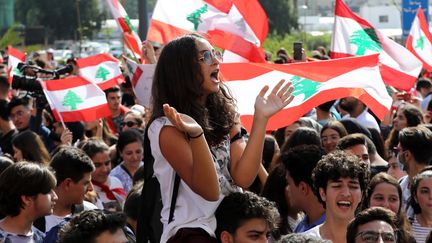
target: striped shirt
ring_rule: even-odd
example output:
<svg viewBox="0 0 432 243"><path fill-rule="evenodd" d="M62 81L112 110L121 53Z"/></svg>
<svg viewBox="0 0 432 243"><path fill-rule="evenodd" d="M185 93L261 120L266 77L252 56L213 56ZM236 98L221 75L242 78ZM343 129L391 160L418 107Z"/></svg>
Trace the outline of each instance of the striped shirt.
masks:
<svg viewBox="0 0 432 243"><path fill-rule="evenodd" d="M417 242L418 243L425 243L427 237L432 230L432 228L430 227L425 227L421 226L417 220L417 215L416 215L412 224L412 234L415 239Z"/></svg>

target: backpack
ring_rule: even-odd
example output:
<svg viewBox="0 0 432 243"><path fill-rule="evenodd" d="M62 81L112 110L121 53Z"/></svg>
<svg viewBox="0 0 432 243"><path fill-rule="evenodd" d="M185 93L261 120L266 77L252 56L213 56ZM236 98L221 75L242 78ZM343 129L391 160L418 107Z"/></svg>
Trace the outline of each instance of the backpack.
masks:
<svg viewBox="0 0 432 243"><path fill-rule="evenodd" d="M139 204L137 221L136 238L137 242L149 243L159 243L162 234L163 228L161 221L161 211L163 206L161 196L160 185L157 179L154 175L154 171L153 167L154 163L154 158L151 153L150 141L148 136L148 132L151 122L146 127L144 134L144 183L141 194L141 203ZM169 218L169 222L173 222L174 211L180 182L180 178L176 172L174 183L173 194L172 194Z"/></svg>

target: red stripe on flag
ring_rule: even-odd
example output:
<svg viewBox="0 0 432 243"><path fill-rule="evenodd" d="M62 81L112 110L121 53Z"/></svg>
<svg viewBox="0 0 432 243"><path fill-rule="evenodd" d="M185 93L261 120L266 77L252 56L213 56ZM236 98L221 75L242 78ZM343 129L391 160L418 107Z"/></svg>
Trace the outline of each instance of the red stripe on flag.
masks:
<svg viewBox="0 0 432 243"><path fill-rule="evenodd" d="M17 49L13 48L12 46L8 46L8 47L7 51L9 56L13 56L18 59L24 62L26 57L26 54L22 52Z"/></svg>
<svg viewBox="0 0 432 243"><path fill-rule="evenodd" d="M331 100L338 99L350 96L353 96L358 98L366 104L376 115L382 119L389 110L384 106L379 103L365 91L359 88L358 89L348 88L335 88L337 89L326 90L322 91L305 102L298 106L282 110L270 118L270 119L267 125L266 130L275 130L282 127L287 126L298 120L301 117L307 112L318 105ZM243 126L249 131L251 130L253 119L253 115L241 115L241 121Z"/></svg>
<svg viewBox="0 0 432 243"><path fill-rule="evenodd" d="M389 66L385 65L381 63L380 67L380 72L382 77L385 84L392 86L396 88L408 91L412 88L413 88L417 78L413 76L411 76L403 72L401 72Z"/></svg>
<svg viewBox="0 0 432 243"><path fill-rule="evenodd" d="M232 7L233 1L231 0L204 0L204 2L206 2L216 8L220 11L226 13L227 15Z"/></svg>
<svg viewBox="0 0 432 243"><path fill-rule="evenodd" d="M117 18L117 20L123 32L130 32L132 31L129 26L126 22L124 18L123 17L121 18Z"/></svg>
<svg viewBox="0 0 432 243"><path fill-rule="evenodd" d="M62 90L74 88L79 86L88 85L90 82L83 78L79 76L73 76L63 79L53 80L49 80L43 81L47 90L50 91Z"/></svg>
<svg viewBox="0 0 432 243"><path fill-rule="evenodd" d="M316 62L298 63L285 65L264 63L232 63L220 64L220 68L223 78L226 80L240 81L241 80L248 81L248 80L272 71L278 71L299 76L320 82L324 82L335 77L359 68L366 67L373 67L377 65L379 53L378 54L370 55L358 57L354 57ZM310 71L314 69L314 73Z"/></svg>
<svg viewBox="0 0 432 243"><path fill-rule="evenodd" d="M110 116L112 114L111 113L107 104L104 104L90 108L77 110L76 111L60 112L60 114L62 117L64 122L86 121L90 122L101 118ZM60 121L57 110L53 109L53 113L57 121Z"/></svg>
<svg viewBox="0 0 432 243"><path fill-rule="evenodd" d="M420 28L425 35L427 37L428 41L432 43L432 35L429 31L429 29L422 9L420 7L418 8L416 18L419 18ZM410 33L406 41L406 48L412 52L418 59L422 61L423 65L423 68L430 72L432 71L432 67L430 64L423 60L423 58L419 56L417 52L414 48L413 41L413 37ZM416 27L412 26L411 29Z"/></svg>
<svg viewBox="0 0 432 243"><path fill-rule="evenodd" d="M260 4L257 0L234 0L234 4L238 9L241 14L250 27L261 42L261 46L262 45L267 36L268 32L268 18L265 12Z"/></svg>
<svg viewBox="0 0 432 243"><path fill-rule="evenodd" d="M336 0L335 11L335 15L340 17L344 17L353 19L359 23L364 28L374 28L372 25L365 20L360 17L353 12L352 11L342 0Z"/></svg>
<svg viewBox="0 0 432 243"><path fill-rule="evenodd" d="M98 65L103 62L109 61L119 63L119 60L113 57L112 55L108 54L100 54L96 55L84 58L81 58L77 60L77 66L80 68L84 68L90 66L94 66Z"/></svg>
<svg viewBox="0 0 432 243"><path fill-rule="evenodd" d="M134 55L138 55L139 56L134 58L140 58L141 60L141 52L140 47L138 41L135 37L133 33L129 33L125 32L123 33L124 35L125 43L128 48L136 54Z"/></svg>
<svg viewBox="0 0 432 243"><path fill-rule="evenodd" d="M147 36L149 40L159 43L166 43L170 41L179 36L181 36L190 33L190 31L178 28L160 21L153 19L152 20L150 24L149 31Z"/></svg>
<svg viewBox="0 0 432 243"><path fill-rule="evenodd" d="M214 45L223 49L228 50L241 56L247 59L252 62L266 62L264 50L258 47L252 43L239 36L226 32L219 30L212 30L208 32L208 39L210 43Z"/></svg>
<svg viewBox="0 0 432 243"><path fill-rule="evenodd" d="M138 66L137 66L135 71L131 80L132 86L135 87L143 72L141 68Z"/></svg>
<svg viewBox="0 0 432 243"><path fill-rule="evenodd" d="M104 81L101 83L97 83L98 86L103 90L105 90L112 87L120 84L124 82L125 82L123 75L118 75L118 76L108 80Z"/></svg>

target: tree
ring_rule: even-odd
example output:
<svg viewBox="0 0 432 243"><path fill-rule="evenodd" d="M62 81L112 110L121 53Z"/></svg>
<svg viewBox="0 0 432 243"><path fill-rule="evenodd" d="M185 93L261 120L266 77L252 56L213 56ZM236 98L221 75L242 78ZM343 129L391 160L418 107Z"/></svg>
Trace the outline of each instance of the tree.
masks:
<svg viewBox="0 0 432 243"><path fill-rule="evenodd" d="M77 104L82 103L83 103L83 100L74 92L69 90L66 94L63 99L62 105L65 106L70 106L72 111L77 109Z"/></svg>
<svg viewBox="0 0 432 243"><path fill-rule="evenodd" d="M23 39L20 35L20 33L16 31L16 25L14 25L10 27L2 37L0 37L0 49L3 49L9 45L15 46L19 44L23 43Z"/></svg>
<svg viewBox="0 0 432 243"><path fill-rule="evenodd" d="M267 15L269 19L269 32L281 35L283 35L287 33L291 33L293 30L298 29L298 17L296 8L293 0L259 0L260 3Z"/></svg>
<svg viewBox="0 0 432 243"><path fill-rule="evenodd" d="M23 0L15 0L15 15L17 21L26 26L45 26L50 34L50 37L57 39L76 39L78 28L77 12L76 5L77 1L79 5L80 16L83 36L90 37L94 34L93 33L101 28L101 22L105 17L104 10L99 8L98 0L32 0L33 1Z"/></svg>

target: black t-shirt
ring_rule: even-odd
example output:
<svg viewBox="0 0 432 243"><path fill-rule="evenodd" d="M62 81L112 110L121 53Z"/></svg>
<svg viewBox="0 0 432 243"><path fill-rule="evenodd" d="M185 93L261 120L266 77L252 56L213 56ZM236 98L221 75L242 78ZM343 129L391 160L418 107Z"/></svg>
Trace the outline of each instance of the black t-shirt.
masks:
<svg viewBox="0 0 432 243"><path fill-rule="evenodd" d="M15 129L12 130L5 134L0 134L0 145L2 152L6 154L7 153L13 156L14 154L14 152L12 146L12 141L13 137L19 132Z"/></svg>

